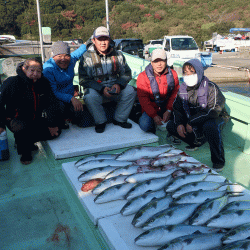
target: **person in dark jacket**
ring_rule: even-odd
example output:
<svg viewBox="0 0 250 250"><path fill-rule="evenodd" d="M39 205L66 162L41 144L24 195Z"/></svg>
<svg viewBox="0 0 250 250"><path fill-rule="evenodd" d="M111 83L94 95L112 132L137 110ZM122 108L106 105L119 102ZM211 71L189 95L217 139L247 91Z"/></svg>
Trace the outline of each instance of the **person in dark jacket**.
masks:
<svg viewBox="0 0 250 250"><path fill-rule="evenodd" d="M211 160L213 164L213 170L220 171L224 168L225 161L223 143L221 133L222 128L227 120L228 116L225 110L225 98L217 85L209 80L204 74L204 70L201 62L197 59L192 59L183 64L183 71L184 81L181 85L176 99L173 105L173 111L174 119L167 124L167 129L170 136L176 136L180 139L189 144L186 148L186 150L193 151L198 149L198 147L208 141L211 153Z"/></svg>
<svg viewBox="0 0 250 250"><path fill-rule="evenodd" d="M38 141L52 139L58 137L60 133L60 130L58 126L59 116L58 118L59 104L50 86L49 82L42 74L42 64L37 58L30 58L19 64L16 69L17 75L7 78L1 87L0 94L0 133L5 130L7 126L14 135L18 153L21 155L20 162L26 165L32 162L32 156L31 152L38 149L34 143Z"/></svg>

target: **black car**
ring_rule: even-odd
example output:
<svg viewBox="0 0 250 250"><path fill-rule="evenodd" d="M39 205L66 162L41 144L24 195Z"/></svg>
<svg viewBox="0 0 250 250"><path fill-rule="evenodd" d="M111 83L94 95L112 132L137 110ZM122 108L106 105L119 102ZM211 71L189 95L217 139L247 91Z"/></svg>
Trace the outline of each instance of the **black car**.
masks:
<svg viewBox="0 0 250 250"><path fill-rule="evenodd" d="M112 40L115 42L115 48L129 54L142 58L144 58L143 55L143 51L144 45L142 40L140 39L130 38L127 38L123 39L116 39Z"/></svg>

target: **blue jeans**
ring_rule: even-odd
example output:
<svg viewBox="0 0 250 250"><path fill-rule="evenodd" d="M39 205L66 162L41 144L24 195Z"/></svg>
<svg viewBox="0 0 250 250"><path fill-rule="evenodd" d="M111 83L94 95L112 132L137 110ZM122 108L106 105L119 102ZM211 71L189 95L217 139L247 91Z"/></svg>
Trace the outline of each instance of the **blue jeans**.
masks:
<svg viewBox="0 0 250 250"><path fill-rule="evenodd" d="M155 133L156 129L155 124L153 118L149 117L146 112L143 112L142 116L139 119L139 125L141 129L145 132L150 132Z"/></svg>

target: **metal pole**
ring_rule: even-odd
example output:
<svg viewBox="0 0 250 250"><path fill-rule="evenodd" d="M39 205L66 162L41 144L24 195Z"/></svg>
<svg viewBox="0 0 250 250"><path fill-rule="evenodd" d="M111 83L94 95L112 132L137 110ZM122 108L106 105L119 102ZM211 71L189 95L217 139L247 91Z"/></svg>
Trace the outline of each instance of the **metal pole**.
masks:
<svg viewBox="0 0 250 250"><path fill-rule="evenodd" d="M40 11L40 7L39 0L36 0L37 6L38 23L39 32L40 42L41 53L42 59L42 63L46 62L45 61L44 51L43 46L42 31L41 26L41 20Z"/></svg>
<svg viewBox="0 0 250 250"><path fill-rule="evenodd" d="M105 0L106 6L106 22L107 28L109 31L109 17L108 4L108 0Z"/></svg>

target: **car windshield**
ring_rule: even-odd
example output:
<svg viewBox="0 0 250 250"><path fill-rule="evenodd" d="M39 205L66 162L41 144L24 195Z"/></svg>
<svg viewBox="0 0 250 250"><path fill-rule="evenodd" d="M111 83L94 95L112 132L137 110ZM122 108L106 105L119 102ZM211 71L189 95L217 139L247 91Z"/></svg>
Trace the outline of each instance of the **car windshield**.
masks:
<svg viewBox="0 0 250 250"><path fill-rule="evenodd" d="M120 47L123 49L129 47L136 47L140 49L143 49L143 45L142 41L138 40L126 40L128 41L123 41Z"/></svg>
<svg viewBox="0 0 250 250"><path fill-rule="evenodd" d="M173 38L171 39L172 45L172 49L175 50L197 50L198 48L198 47L194 39L192 38Z"/></svg>
<svg viewBox="0 0 250 250"><path fill-rule="evenodd" d="M152 41L151 44L154 45L158 45L156 44L162 45L163 43L163 41Z"/></svg>

